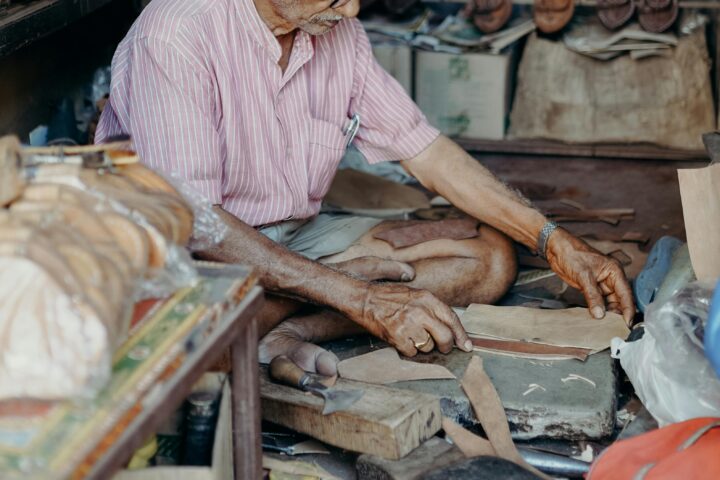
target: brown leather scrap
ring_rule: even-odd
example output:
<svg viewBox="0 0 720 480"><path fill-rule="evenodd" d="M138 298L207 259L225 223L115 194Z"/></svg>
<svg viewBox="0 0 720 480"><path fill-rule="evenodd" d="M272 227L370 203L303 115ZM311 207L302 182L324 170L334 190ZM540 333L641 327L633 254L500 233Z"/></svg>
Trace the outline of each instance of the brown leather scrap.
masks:
<svg viewBox="0 0 720 480"><path fill-rule="evenodd" d="M678 16L679 7L678 0L638 0L637 9L639 13L638 20L641 27L648 32L659 33L666 31L673 25Z"/></svg>
<svg viewBox="0 0 720 480"><path fill-rule="evenodd" d="M492 444L487 440L467 430L449 418L443 416L442 423L443 429L466 458L470 458L480 456L497 456Z"/></svg>
<svg viewBox="0 0 720 480"><path fill-rule="evenodd" d="M635 4L633 0L597 0L597 12L600 22L607 28L613 30L618 29L630 20L635 12Z"/></svg>
<svg viewBox="0 0 720 480"><path fill-rule="evenodd" d="M480 30L485 33L492 33L501 29L509 21L512 11L512 0L471 0L470 9L472 13L473 21Z"/></svg>
<svg viewBox="0 0 720 480"><path fill-rule="evenodd" d="M536 356L539 358L548 357L563 357L574 358L582 361L586 360L592 350L572 347L561 347L535 343L475 337L470 337L473 346L480 349L507 353L525 357Z"/></svg>
<svg viewBox="0 0 720 480"><path fill-rule="evenodd" d="M554 33L559 31L567 25L572 18L574 11L574 0L534 0L534 20L539 30L545 33Z"/></svg>
<svg viewBox="0 0 720 480"><path fill-rule="evenodd" d="M374 234L374 238L382 240L387 242L395 248L403 248L434 240L443 239L459 240L473 238L479 236L477 227L479 222L473 218L466 218L460 219L452 219L422 222L407 226L400 227L384 231Z"/></svg>

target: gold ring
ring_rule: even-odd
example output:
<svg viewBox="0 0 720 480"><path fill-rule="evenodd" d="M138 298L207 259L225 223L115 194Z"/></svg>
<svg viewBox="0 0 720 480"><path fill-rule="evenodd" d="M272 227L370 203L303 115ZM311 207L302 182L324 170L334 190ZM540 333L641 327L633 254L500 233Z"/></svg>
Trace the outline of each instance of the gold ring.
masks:
<svg viewBox="0 0 720 480"><path fill-rule="evenodd" d="M431 337L429 335L428 338L423 342L417 343L419 342L414 342L414 345L416 349L420 350L428 345L431 341Z"/></svg>

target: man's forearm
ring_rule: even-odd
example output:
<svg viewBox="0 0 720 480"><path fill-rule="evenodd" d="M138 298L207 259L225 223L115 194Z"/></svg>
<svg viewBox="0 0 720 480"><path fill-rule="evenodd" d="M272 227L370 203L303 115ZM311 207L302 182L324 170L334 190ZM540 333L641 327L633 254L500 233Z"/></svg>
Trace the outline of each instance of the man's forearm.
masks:
<svg viewBox="0 0 720 480"><path fill-rule="evenodd" d="M451 140L444 136L440 136L424 151L413 159L402 162L404 167L426 187L444 197L457 207L476 218L498 229L517 241L532 249L536 249L538 235L546 220L542 214L533 208L517 194L509 189L489 171Z"/></svg>
<svg viewBox="0 0 720 480"><path fill-rule="evenodd" d="M324 266L290 251L267 238L262 234L219 207L214 208L228 226L228 232L225 239L218 245L200 253L203 258L228 263L238 263L254 267L264 288L268 291L291 295L321 305L330 306L352 318L357 318L362 308L366 283Z"/></svg>

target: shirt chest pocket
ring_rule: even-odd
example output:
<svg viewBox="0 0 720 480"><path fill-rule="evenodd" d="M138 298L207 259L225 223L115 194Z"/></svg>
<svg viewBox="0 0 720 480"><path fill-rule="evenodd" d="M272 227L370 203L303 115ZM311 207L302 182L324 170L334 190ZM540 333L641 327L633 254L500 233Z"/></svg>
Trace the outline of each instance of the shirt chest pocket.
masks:
<svg viewBox="0 0 720 480"><path fill-rule="evenodd" d="M346 138L342 130L337 124L317 119L313 119L310 126L308 162L309 199L320 200L327 193L340 161L345 153L346 145Z"/></svg>

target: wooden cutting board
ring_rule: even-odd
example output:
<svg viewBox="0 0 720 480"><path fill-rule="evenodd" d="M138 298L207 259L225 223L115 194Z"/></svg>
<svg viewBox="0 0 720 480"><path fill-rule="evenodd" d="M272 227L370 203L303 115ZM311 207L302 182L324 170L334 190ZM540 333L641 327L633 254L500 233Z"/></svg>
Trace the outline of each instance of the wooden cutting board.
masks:
<svg viewBox="0 0 720 480"><path fill-rule="evenodd" d="M288 386L276 384L269 379L266 370L262 368L260 378L263 419L306 434L332 445L352 451L377 455L387 459L400 459L422 444L441 429L441 415L439 398L433 395L342 379L338 379L334 388L347 389L362 389L366 393L346 411L335 412L329 415L322 415L323 399Z"/></svg>

